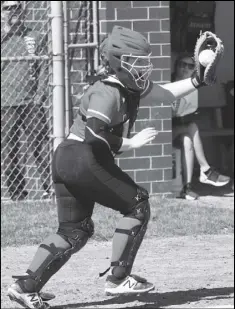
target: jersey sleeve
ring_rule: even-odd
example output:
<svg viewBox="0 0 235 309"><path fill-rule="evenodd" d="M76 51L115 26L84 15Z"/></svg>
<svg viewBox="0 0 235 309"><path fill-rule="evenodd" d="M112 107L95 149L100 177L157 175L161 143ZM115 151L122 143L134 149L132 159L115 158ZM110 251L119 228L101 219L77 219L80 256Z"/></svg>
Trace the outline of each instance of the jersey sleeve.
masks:
<svg viewBox="0 0 235 309"><path fill-rule="evenodd" d="M108 86L104 86L104 87L97 89L94 90L90 95L89 99L89 103L86 117L89 118L94 117L99 119L107 124L111 123L112 119L117 111L118 107L118 99L115 93L112 88Z"/></svg>
<svg viewBox="0 0 235 309"><path fill-rule="evenodd" d="M154 105L158 105L162 103L165 104L172 104L176 99L175 97L169 90L165 89L159 85L157 84L153 84L153 82L149 82L146 87L142 92L140 98L140 105L148 105L150 106Z"/></svg>

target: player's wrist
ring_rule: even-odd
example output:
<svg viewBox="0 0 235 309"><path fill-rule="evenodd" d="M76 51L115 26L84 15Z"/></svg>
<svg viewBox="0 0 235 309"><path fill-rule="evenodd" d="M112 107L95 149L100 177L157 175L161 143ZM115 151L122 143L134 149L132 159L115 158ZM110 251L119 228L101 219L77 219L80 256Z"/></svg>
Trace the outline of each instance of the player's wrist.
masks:
<svg viewBox="0 0 235 309"><path fill-rule="evenodd" d="M207 86L206 85L203 81L200 80L199 76L196 75L196 76L191 77L191 81L194 87L197 89L203 86Z"/></svg>
<svg viewBox="0 0 235 309"><path fill-rule="evenodd" d="M122 140L122 144L119 150L119 151L123 152L124 151L128 151L134 148L133 143L131 138L124 138L123 136Z"/></svg>

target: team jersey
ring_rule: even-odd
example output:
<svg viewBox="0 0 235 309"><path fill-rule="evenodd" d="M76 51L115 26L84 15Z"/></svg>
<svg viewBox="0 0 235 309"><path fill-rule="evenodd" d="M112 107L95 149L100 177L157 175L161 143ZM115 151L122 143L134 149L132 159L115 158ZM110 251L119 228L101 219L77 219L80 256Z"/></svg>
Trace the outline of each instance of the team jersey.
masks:
<svg viewBox="0 0 235 309"><path fill-rule="evenodd" d="M80 138L84 139L85 135L85 129L86 123L85 119L93 117L105 122L108 126L111 132L116 132L116 134L127 137L129 131L133 121L129 120L134 116L130 115L130 111L128 108L127 99L131 104L130 100L132 100L134 105L133 111L137 113L139 100L139 95L134 94L128 96L122 85L116 80L111 77L103 81L98 81L93 85L89 86L83 96L82 96L78 114L70 130L71 133L75 134ZM119 134L117 133L119 130Z"/></svg>
<svg viewBox="0 0 235 309"><path fill-rule="evenodd" d="M160 106L167 103L170 105L176 98L168 91L156 84L149 82L147 88L141 93L134 93L127 91L123 85L116 79L112 77L109 77L102 81L97 81L87 89L82 97L78 114L70 130L70 132L84 140L85 136L86 122L88 118L95 118L100 120L105 123L113 135L121 137L130 137L130 131L136 119L138 111L139 105L143 104L147 106Z"/></svg>
<svg viewBox="0 0 235 309"><path fill-rule="evenodd" d="M34 104L36 104L46 91L47 75L45 70L45 66L43 62L33 60L27 61L26 60L16 61L8 60L10 61L1 61L1 106L18 106L34 100ZM4 58L26 56L42 55L45 47L43 37L39 32L35 31L25 26L20 33L6 34L5 32L1 32L1 57Z"/></svg>

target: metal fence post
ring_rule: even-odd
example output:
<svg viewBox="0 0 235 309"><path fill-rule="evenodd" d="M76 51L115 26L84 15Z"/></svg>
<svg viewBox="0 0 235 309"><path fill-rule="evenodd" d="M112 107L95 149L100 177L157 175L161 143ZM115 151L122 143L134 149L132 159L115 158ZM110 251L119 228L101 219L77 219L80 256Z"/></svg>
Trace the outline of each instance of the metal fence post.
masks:
<svg viewBox="0 0 235 309"><path fill-rule="evenodd" d="M52 40L52 48L53 70L53 130L54 140L53 147L54 151L60 143L64 140L65 134L65 96L64 73L64 56L63 33L63 10L62 1L51 1L51 18Z"/></svg>

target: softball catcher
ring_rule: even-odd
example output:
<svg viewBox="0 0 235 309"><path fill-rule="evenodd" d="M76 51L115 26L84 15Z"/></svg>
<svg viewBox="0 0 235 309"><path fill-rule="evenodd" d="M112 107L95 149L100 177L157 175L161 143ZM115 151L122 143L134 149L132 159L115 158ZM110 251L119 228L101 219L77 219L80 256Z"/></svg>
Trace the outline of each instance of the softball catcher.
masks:
<svg viewBox="0 0 235 309"><path fill-rule="evenodd" d="M92 220L93 209L96 202L119 212L123 215L114 233L110 266L101 276L108 272L105 285L105 293L109 295L134 294L145 293L154 289L154 285L145 279L131 273L134 261L147 229L150 216L149 194L145 189L140 187L125 173L115 164L114 157L119 153L144 146L155 138L157 134L156 128L146 128L130 138L130 132L137 116L139 104L149 102L149 104L167 102L172 103L179 97L206 83L203 73L190 79L162 86L151 83L149 79L152 69L150 58L151 52L150 46L145 37L139 33L116 25L111 33L101 46L102 61L103 65L98 75L93 78L81 99L80 110L70 130L70 134L57 148L53 156L52 170L57 202L59 226L57 232L45 239L39 247L24 276L14 276L16 281L8 290L8 294L11 299L28 308L48 308L41 294L41 290L48 281L70 258L74 254L82 249L94 232L94 224ZM76 272L79 279L79 268Z"/></svg>

